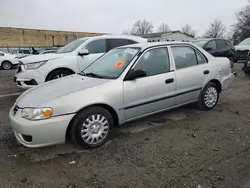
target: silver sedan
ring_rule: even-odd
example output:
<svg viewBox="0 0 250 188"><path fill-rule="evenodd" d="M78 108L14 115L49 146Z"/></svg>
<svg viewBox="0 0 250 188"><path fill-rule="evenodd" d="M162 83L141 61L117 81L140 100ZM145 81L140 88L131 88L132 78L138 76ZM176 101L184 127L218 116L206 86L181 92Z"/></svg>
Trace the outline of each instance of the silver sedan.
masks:
<svg viewBox="0 0 250 188"><path fill-rule="evenodd" d="M10 123L13 128L15 136L19 142L28 147L41 147L65 142L66 138L70 138L78 145L85 148L101 146L111 135L114 127L136 119L181 106L190 103L197 103L200 110L210 110L214 108L218 101L220 93L227 88L233 78L231 72L229 59L223 58L215 58L199 47L188 43L182 43L172 42L170 43L156 43L136 44L117 48L110 51L97 60L79 74L73 75L46 83L26 91L16 101L9 114Z"/></svg>

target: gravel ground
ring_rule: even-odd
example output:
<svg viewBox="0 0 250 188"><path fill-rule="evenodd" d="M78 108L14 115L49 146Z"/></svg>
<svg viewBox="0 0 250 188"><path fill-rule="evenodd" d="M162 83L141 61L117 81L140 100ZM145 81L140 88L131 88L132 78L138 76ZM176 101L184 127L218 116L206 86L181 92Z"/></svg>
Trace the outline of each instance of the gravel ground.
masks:
<svg viewBox="0 0 250 188"><path fill-rule="evenodd" d="M188 106L160 114L125 125L117 129L116 136L102 147L91 150L80 150L70 143L63 145L37 149L29 149L17 144L8 123L8 112L17 96L1 96L2 94L20 92L12 82L14 70L6 71L0 70L0 183L0 187L9 188L17 187L32 188L85 188L89 187L106 188L114 187L127 188L161 187L166 188L250 188L250 107L250 86L250 77L244 75L241 71L242 63L235 66L238 74L230 87L221 95L218 105L214 110L207 112L198 111L194 105Z"/></svg>

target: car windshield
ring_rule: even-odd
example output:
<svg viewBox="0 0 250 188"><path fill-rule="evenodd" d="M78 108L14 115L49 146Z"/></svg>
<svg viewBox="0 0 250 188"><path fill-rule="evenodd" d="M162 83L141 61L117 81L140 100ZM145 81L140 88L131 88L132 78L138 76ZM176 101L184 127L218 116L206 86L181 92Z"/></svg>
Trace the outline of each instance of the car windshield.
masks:
<svg viewBox="0 0 250 188"><path fill-rule="evenodd" d="M250 45L250 38L246 38L248 39L243 40L239 45Z"/></svg>
<svg viewBox="0 0 250 188"><path fill-rule="evenodd" d="M207 40L195 40L197 41L192 41L192 43L193 43L201 47L202 47L209 41Z"/></svg>
<svg viewBox="0 0 250 188"><path fill-rule="evenodd" d="M75 40L71 42L57 51L56 53L68 53L72 52L78 48L81 44L87 40L88 39L81 39L79 40Z"/></svg>
<svg viewBox="0 0 250 188"><path fill-rule="evenodd" d="M79 74L86 76L94 77L99 78L114 79L119 77L120 75L125 69L129 64L134 57L136 56L140 49L138 48L117 48L112 50L105 54L94 62L88 67L83 71Z"/></svg>

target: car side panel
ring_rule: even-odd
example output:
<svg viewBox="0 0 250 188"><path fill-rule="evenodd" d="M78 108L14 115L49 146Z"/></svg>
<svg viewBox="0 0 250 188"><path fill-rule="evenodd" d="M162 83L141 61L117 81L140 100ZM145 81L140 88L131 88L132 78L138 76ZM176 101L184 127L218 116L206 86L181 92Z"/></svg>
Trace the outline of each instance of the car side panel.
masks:
<svg viewBox="0 0 250 188"><path fill-rule="evenodd" d="M107 105L113 108L116 112L119 118L119 124L120 124L124 123L125 119L125 117L123 107L124 107L123 100L123 89L122 91L123 81L119 78L115 80L110 80L110 81L104 84L95 86L90 88L61 97L51 102L51 101L47 104L43 104L43 106L53 106L53 110L54 112L53 116L59 116L57 115L76 113L85 108L92 105L102 104ZM61 101L65 101L62 104Z"/></svg>
<svg viewBox="0 0 250 188"><path fill-rule="evenodd" d="M52 71L59 68L67 68L72 70L77 73L79 70L78 64L76 56L72 55L70 55L58 59L50 60L44 65L37 69L37 71L44 75L44 81L48 74Z"/></svg>

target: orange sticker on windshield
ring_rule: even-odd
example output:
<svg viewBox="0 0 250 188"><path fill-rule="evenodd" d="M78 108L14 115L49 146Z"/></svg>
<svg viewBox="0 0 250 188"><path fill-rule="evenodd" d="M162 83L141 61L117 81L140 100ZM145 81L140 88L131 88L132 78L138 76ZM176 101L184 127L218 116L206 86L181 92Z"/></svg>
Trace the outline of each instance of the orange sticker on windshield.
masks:
<svg viewBox="0 0 250 188"><path fill-rule="evenodd" d="M114 68L119 69L123 67L124 63L123 61L121 61L117 62L114 66Z"/></svg>

